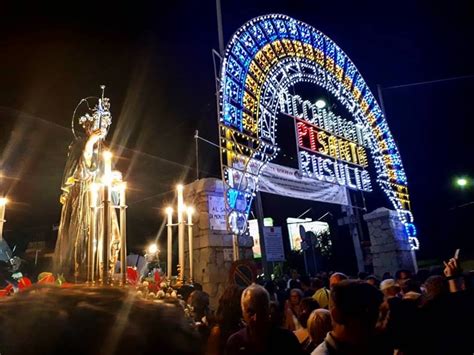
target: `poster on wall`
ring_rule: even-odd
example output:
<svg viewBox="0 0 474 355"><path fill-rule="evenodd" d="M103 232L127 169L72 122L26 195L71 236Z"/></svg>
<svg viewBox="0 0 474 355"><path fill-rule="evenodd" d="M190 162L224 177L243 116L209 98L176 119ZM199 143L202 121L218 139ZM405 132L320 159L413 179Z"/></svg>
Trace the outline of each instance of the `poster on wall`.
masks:
<svg viewBox="0 0 474 355"><path fill-rule="evenodd" d="M281 227L264 227L264 235L266 256L266 260L272 262L277 262L285 260L285 256L283 243L282 236L282 231Z"/></svg>
<svg viewBox="0 0 474 355"><path fill-rule="evenodd" d="M227 230L225 210L224 196L217 196L209 195L208 197L209 225L211 230L225 231Z"/></svg>

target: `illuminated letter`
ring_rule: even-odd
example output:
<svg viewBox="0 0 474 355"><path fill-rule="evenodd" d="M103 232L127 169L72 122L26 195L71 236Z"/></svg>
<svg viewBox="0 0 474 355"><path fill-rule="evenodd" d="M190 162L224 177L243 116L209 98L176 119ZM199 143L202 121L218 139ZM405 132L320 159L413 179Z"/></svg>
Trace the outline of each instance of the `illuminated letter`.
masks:
<svg viewBox="0 0 474 355"><path fill-rule="evenodd" d="M301 104L303 101L301 97L297 95L293 96L292 97L292 103L293 115L296 117L302 118L303 117L303 113L301 112L302 111L298 112L298 104Z"/></svg>
<svg viewBox="0 0 474 355"><path fill-rule="evenodd" d="M364 169L361 173L362 184L363 188L364 191L368 191L368 192L372 191L370 177L369 173L365 170Z"/></svg>
<svg viewBox="0 0 474 355"><path fill-rule="evenodd" d="M349 144L352 156L352 161L356 163L357 163L357 157L356 148L356 144L351 142Z"/></svg>
<svg viewBox="0 0 474 355"><path fill-rule="evenodd" d="M312 172L310 166L311 161L311 157L309 153L305 151L300 151L299 154L299 161L302 173L304 176L308 176L310 177L312 176Z"/></svg>
<svg viewBox="0 0 474 355"><path fill-rule="evenodd" d="M321 132L318 132L317 138L320 145L319 152L323 153L324 154L328 154L328 146L326 141L327 137L327 135L325 132L319 131Z"/></svg>
<svg viewBox="0 0 474 355"><path fill-rule="evenodd" d="M341 163L339 163L335 162L334 165L335 168L334 169L337 183L341 185L346 185L346 182L344 169Z"/></svg>
<svg viewBox="0 0 474 355"><path fill-rule="evenodd" d="M327 175L325 175L325 180L329 182L334 182L335 178L334 176L334 172L328 167L328 164L332 164L334 168L334 163L328 158L327 158L322 161L322 167L325 173L327 173Z"/></svg>
<svg viewBox="0 0 474 355"><path fill-rule="evenodd" d="M339 149L340 159L341 159L348 162L352 162L352 157L349 146L348 147L348 142L342 139L340 139L339 142Z"/></svg>
<svg viewBox="0 0 474 355"><path fill-rule="evenodd" d="M368 166L367 156L364 148L360 146L358 146L357 149L357 153L359 165L363 165L361 166L366 167Z"/></svg>
<svg viewBox="0 0 474 355"><path fill-rule="evenodd" d="M303 137L308 135L308 129L306 125L302 122L297 122L297 132L298 138L297 136L299 146L305 148L306 148L304 144Z"/></svg>
<svg viewBox="0 0 474 355"><path fill-rule="evenodd" d="M331 135L328 139L329 151L329 155L335 158L339 158L338 149L338 141L336 137Z"/></svg>

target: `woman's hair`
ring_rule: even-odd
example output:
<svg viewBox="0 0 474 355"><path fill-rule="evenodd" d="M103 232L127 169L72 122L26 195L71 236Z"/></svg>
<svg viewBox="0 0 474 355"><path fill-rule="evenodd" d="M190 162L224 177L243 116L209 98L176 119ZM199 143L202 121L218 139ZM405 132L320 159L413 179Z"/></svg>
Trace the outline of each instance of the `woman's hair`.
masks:
<svg viewBox="0 0 474 355"><path fill-rule="evenodd" d="M138 298L136 293L123 288L109 287L94 287L76 286L69 288L63 288L52 286L36 286L0 301L0 351L4 354L131 354L158 352L165 354L200 354L198 335L186 319L182 307L165 303L156 303Z"/></svg>
<svg viewBox="0 0 474 355"><path fill-rule="evenodd" d="M205 316L207 316L209 312L209 295L205 292L196 290L190 293L189 300L190 304L193 308L195 315L195 321L198 321Z"/></svg>
<svg viewBox="0 0 474 355"><path fill-rule="evenodd" d="M328 310L320 308L320 309L313 310L309 316L307 323L307 328L312 342L316 346L322 343L328 332L332 330L332 322L330 314Z"/></svg>
<svg viewBox="0 0 474 355"><path fill-rule="evenodd" d="M234 329L238 326L240 322L242 317L241 300L243 289L236 285L229 285L224 291L221 297L220 296L218 307L216 313L216 320L220 327L222 331Z"/></svg>
<svg viewBox="0 0 474 355"><path fill-rule="evenodd" d="M319 304L316 300L311 297L306 297L301 300L300 307L300 314L298 318L299 323L300 323L303 328L307 328L307 324L308 318L312 311L317 309L321 307L320 306Z"/></svg>

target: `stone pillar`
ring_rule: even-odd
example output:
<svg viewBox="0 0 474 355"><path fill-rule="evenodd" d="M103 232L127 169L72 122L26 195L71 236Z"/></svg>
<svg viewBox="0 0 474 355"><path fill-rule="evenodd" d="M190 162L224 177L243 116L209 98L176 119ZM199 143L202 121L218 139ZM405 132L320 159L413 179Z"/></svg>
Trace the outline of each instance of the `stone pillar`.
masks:
<svg viewBox="0 0 474 355"><path fill-rule="evenodd" d="M223 184L221 180L213 178L199 179L184 187L184 200L186 204L192 204L196 210L193 220L193 251L194 281L201 284L204 291L210 295L210 303L211 309L217 310L218 301L229 281L229 272L233 261L232 236L226 229L224 206ZM253 240L250 236L241 236L239 240L241 259L253 259L253 254L252 250ZM185 266L185 278L189 278L189 265ZM189 259L188 248L186 241L186 263Z"/></svg>
<svg viewBox="0 0 474 355"><path fill-rule="evenodd" d="M389 271L394 277L396 270L405 269L415 272L417 271L416 258L407 239L404 225L399 221L397 212L386 208L378 208L372 212L364 215L364 219L367 223L370 237L372 259L374 270L374 274L381 278L383 273Z"/></svg>

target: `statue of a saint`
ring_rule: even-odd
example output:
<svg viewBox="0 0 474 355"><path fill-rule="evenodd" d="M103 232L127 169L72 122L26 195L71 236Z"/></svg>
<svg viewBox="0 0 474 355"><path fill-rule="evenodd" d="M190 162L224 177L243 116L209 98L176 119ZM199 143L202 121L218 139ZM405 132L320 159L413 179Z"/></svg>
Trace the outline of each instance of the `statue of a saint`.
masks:
<svg viewBox="0 0 474 355"><path fill-rule="evenodd" d="M91 98L81 100L75 111L85 102L88 111L78 119L83 128L85 135L77 136L74 127L75 113L73 117L73 131L75 139L70 146L61 187L62 193L60 199L62 206L61 216L54 257L55 271L77 281L84 281L87 273L87 248L91 232L91 185L101 181L103 170L102 156L103 142L107 134L112 118L109 110L110 106L109 99L104 97L102 92L102 98L98 98L98 103L91 109L88 102Z"/></svg>

